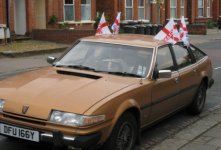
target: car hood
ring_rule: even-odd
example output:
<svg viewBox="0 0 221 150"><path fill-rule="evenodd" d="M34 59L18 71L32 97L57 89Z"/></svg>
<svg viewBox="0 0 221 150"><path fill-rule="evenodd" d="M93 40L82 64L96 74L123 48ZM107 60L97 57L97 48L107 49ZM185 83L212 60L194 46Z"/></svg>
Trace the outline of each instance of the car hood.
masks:
<svg viewBox="0 0 221 150"><path fill-rule="evenodd" d="M51 110L57 110L82 114L98 102L112 94L137 82L137 79L110 75L100 74L87 71L74 70L62 69L58 70L55 68L49 67L51 68L45 68L34 71L29 72L1 81L0 82L0 98L4 99L6 102L4 107L4 111L10 113L29 116L34 118L38 118L47 120L50 114ZM22 112L22 108L26 106L30 107L26 113Z"/></svg>

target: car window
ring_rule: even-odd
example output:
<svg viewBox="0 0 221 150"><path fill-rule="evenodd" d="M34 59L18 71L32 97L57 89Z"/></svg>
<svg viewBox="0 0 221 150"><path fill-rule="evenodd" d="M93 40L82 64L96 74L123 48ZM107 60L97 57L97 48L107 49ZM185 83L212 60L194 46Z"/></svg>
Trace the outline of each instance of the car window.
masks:
<svg viewBox="0 0 221 150"><path fill-rule="evenodd" d="M197 62L198 61L202 59L202 58L206 56L206 54L202 52L202 51L195 47L191 46L190 45L190 50L191 50Z"/></svg>
<svg viewBox="0 0 221 150"><path fill-rule="evenodd" d="M152 59L153 48L147 48L143 47L131 46L116 44L112 44L96 42L82 41L76 45L58 62L57 62L56 66L74 66L76 69L76 66L83 68L90 68L98 72L114 73L118 73L119 75L128 74L136 75L141 77L145 77L149 71L150 66Z"/></svg>
<svg viewBox="0 0 221 150"><path fill-rule="evenodd" d="M160 70L175 70L174 64L171 53L169 46L165 46L158 48L157 58L156 61L157 69Z"/></svg>
<svg viewBox="0 0 221 150"><path fill-rule="evenodd" d="M173 48L177 64L179 68L183 68L191 64L192 64L192 60L190 55L187 49L179 45L174 45L172 46Z"/></svg>

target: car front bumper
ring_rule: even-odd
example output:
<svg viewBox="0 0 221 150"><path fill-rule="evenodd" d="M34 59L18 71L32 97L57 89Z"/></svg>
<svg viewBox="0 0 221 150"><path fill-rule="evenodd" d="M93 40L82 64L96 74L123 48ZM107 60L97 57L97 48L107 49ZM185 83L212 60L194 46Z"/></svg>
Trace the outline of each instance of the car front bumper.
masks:
<svg viewBox="0 0 221 150"><path fill-rule="evenodd" d="M55 146L61 147L64 146L70 146L74 148L84 149L88 149L92 147L96 147L97 146L99 141L100 141L101 136L101 132L85 135L77 135L69 136L71 135L66 135L59 131L44 131L34 128L31 129L39 132L39 142L50 143L51 143ZM12 126L13 126L26 129L30 129L30 127L21 126L9 123L3 122L1 120L0 125L1 123L6 124ZM0 134L1 135L10 137L10 135Z"/></svg>
<svg viewBox="0 0 221 150"><path fill-rule="evenodd" d="M96 133L88 135L74 136L67 136L63 134L64 133L58 131L58 132L45 133L41 133L40 136L40 141L45 142L53 143L56 146L71 146L75 148L77 148L88 149L97 145L100 139L101 135L101 133Z"/></svg>

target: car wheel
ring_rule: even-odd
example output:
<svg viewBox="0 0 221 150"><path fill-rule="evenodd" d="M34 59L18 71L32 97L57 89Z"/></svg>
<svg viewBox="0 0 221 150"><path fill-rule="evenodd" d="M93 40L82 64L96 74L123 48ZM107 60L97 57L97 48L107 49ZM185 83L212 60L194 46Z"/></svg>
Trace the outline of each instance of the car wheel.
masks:
<svg viewBox="0 0 221 150"><path fill-rule="evenodd" d="M104 148L106 150L132 150L134 149L137 138L138 133L137 124L135 117L131 113L127 112L121 116L114 128L108 141L105 143Z"/></svg>
<svg viewBox="0 0 221 150"><path fill-rule="evenodd" d="M192 102L188 108L188 110L190 113L191 114L196 115L201 113L204 107L206 98L206 88L207 90L205 82L202 82L198 88L197 92L196 93Z"/></svg>

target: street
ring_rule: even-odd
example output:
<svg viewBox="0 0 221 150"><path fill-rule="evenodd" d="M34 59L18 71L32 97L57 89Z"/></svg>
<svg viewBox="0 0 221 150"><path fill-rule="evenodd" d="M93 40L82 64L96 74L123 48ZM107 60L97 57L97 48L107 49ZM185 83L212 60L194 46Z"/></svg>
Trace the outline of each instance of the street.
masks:
<svg viewBox="0 0 221 150"><path fill-rule="evenodd" d="M215 83L212 88L208 90L207 95L207 99L204 111L200 116L191 116L187 114L185 110L181 111L167 119L143 131L141 139L141 144L135 149L140 150L152 149L156 145L179 131L196 122L202 118L206 112L217 107L217 106L221 105L221 91L220 93L221 85L221 54L220 45L221 39L217 39L212 41L213 42L196 44L200 48L211 58L213 64L214 72L214 77ZM16 58L0 58L0 80L19 73L32 69L40 67L47 66L46 59L47 55L39 55L37 56L24 57ZM7 138L0 135L0 141L1 149L6 150L15 150L20 149L24 150L51 149L50 145L39 145L35 143L27 142L21 142L17 139ZM55 54L49 54L55 56L60 56L60 52Z"/></svg>

